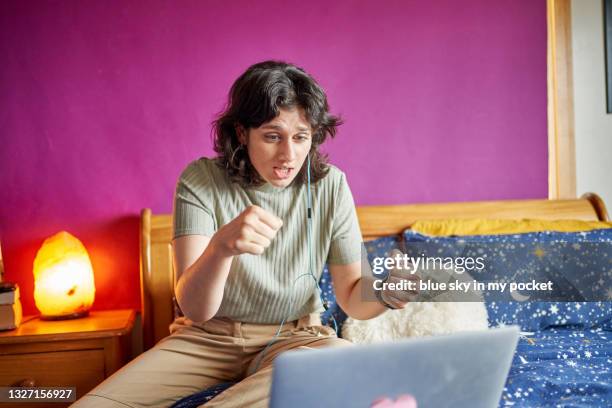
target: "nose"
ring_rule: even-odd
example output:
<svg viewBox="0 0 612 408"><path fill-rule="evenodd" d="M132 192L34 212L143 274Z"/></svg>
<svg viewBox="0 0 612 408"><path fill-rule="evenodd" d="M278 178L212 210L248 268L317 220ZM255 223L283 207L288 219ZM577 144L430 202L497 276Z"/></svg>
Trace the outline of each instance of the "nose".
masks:
<svg viewBox="0 0 612 408"><path fill-rule="evenodd" d="M280 159L285 161L292 162L296 157L296 148L293 142L288 138L282 142L280 147L279 156Z"/></svg>

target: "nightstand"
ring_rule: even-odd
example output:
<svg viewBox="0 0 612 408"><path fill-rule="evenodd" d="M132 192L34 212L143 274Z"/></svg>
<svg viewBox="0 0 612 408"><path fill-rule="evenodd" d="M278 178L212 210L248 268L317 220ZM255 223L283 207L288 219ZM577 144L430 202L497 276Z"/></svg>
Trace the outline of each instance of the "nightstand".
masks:
<svg viewBox="0 0 612 408"><path fill-rule="evenodd" d="M77 398L85 394L129 361L131 354L131 334L135 317L135 310L91 311L88 317L70 320L52 321L43 321L37 318L26 321L16 330L0 332L0 386L10 386L23 385L41 387L75 386ZM22 408L30 406L40 408L41 403L17 403L13 405ZM70 404L53 403L53 407L62 407Z"/></svg>

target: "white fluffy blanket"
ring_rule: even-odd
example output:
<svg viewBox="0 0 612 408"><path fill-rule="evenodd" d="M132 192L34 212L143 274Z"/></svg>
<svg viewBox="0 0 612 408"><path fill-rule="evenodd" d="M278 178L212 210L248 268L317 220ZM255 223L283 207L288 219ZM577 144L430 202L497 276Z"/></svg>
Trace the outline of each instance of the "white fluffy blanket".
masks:
<svg viewBox="0 0 612 408"><path fill-rule="evenodd" d="M486 330L488 326L486 306L481 302L414 302L407 304L405 308L400 310L390 310L372 319L364 321L348 318L342 327L342 337L355 343L365 344L388 341L409 337L414 337L447 334L463 331L478 330Z"/></svg>

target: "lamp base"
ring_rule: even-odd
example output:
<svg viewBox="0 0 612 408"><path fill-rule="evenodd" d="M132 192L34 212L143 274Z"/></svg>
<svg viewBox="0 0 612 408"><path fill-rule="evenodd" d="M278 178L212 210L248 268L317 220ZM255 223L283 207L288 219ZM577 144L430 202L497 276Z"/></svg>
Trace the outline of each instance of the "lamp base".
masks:
<svg viewBox="0 0 612 408"><path fill-rule="evenodd" d="M66 315L55 316L51 316L41 315L40 318L42 320L53 321L60 320L64 320L75 319L84 317L88 316L89 312L90 311L79 311L81 312L77 312Z"/></svg>

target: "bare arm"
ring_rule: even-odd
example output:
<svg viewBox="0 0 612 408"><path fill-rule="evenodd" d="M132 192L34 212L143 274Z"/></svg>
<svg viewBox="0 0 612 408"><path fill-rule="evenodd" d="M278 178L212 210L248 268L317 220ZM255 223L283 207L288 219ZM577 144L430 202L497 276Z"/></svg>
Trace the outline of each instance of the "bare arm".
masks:
<svg viewBox="0 0 612 408"><path fill-rule="evenodd" d="M363 301L362 290L369 291L373 291L372 282L363 278L361 270L362 264L361 260L354 263L343 265L329 265L337 301L341 308L350 316L356 319L365 320L376 317L388 309L377 301ZM384 301L398 309L403 308L416 292L404 292L383 290L382 294ZM388 281L396 283L403 279L414 280L418 277L395 270L391 270Z"/></svg>
<svg viewBox="0 0 612 408"><path fill-rule="evenodd" d="M185 316L195 321L207 321L215 315L221 303L224 287L230 268L233 256L223 256L210 245L211 238L199 235L188 235L173 239L174 261L177 278L175 290L177 301Z"/></svg>
<svg viewBox="0 0 612 408"><path fill-rule="evenodd" d="M186 317L192 320L200 322L210 320L217 312L221 304L224 288L230 269L233 257L245 253L260 255L270 244L282 224L280 219L259 207L255 206L250 206L232 221L223 226L210 238L199 235L190 235L176 238L173 242L175 271L177 275L177 282L175 290L177 301Z"/></svg>
<svg viewBox="0 0 612 408"><path fill-rule="evenodd" d="M344 311L350 316L356 319L365 320L375 317L387 310L383 305L376 301L368 302L362 300L362 286L367 283L362 279L361 272L361 260L354 263L343 265L336 265L330 264L329 268L333 283L337 302Z"/></svg>

